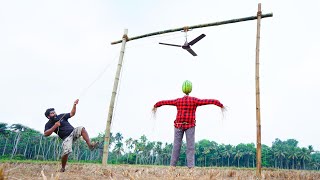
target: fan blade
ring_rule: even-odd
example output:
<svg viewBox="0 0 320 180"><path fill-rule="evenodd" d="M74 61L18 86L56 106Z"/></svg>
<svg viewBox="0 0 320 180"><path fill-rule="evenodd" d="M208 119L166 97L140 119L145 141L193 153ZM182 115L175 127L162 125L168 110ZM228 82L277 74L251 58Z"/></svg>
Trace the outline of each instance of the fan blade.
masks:
<svg viewBox="0 0 320 180"><path fill-rule="evenodd" d="M181 45L177 45L173 44L163 43L159 42L159 44L164 45L166 45L178 47L183 47Z"/></svg>
<svg viewBox="0 0 320 180"><path fill-rule="evenodd" d="M205 34L202 34L196 38L187 44L192 45L193 45L206 36Z"/></svg>
<svg viewBox="0 0 320 180"><path fill-rule="evenodd" d="M198 56L197 55L191 48L187 48L189 49L185 49L194 56Z"/></svg>

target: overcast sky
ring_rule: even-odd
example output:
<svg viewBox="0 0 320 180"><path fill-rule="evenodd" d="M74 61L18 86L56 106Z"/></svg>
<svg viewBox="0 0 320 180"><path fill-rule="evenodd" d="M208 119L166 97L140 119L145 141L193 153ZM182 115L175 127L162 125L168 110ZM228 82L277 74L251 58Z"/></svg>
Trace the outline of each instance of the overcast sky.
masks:
<svg viewBox="0 0 320 180"><path fill-rule="evenodd" d="M105 129L114 78L121 45L109 45L113 41L121 39L124 29L128 28L128 36L131 37L157 31L256 15L258 5L261 1L263 13L273 13L275 17L262 19L261 26L260 71L262 143L270 146L276 137L282 140L293 138L299 141L299 146L313 145L316 150L320 149L319 95L320 35L319 14L320 2L316 0L302 1L283 0L247 1L194 1L190 0L178 1L85 1L81 0L67 1L45 1L41 0L17 1L0 0L0 121L10 124L21 123L42 132L47 120L44 115L46 108L54 107L58 113L70 112L74 100L80 98L76 116L69 120L73 126L85 126L92 138ZM173 142L173 123L176 113L176 107L164 106L158 109L156 120L151 117L151 109L156 101L182 97L181 86L183 81L189 79L193 84L192 96L217 99L230 108L223 120L219 107L211 105L198 107L197 114L196 140L207 139L226 144L256 143L255 75L256 20L239 23L193 30L188 33L188 41L203 33L207 36L192 47L199 56L193 57L188 52L176 47L160 46L158 42L183 44L185 40L185 33L179 32L128 42L126 50L119 89L112 126L112 132L121 132L125 138L139 138L143 133L151 140Z"/></svg>

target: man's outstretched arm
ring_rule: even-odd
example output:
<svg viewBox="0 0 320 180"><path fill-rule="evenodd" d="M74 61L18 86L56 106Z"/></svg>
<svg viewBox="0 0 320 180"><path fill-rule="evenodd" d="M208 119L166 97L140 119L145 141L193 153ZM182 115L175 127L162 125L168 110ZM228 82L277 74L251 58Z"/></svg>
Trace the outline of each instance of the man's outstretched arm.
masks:
<svg viewBox="0 0 320 180"><path fill-rule="evenodd" d="M73 117L76 113L76 105L78 104L79 100L78 98L77 101L76 99L73 105L72 109L70 113L70 117Z"/></svg>

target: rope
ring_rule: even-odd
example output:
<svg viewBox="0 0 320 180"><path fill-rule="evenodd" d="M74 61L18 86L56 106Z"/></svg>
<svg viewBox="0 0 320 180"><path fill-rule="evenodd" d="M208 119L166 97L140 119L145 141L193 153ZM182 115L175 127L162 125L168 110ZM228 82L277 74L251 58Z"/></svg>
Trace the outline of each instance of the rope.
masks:
<svg viewBox="0 0 320 180"><path fill-rule="evenodd" d="M98 75L87 87L83 89L79 96L79 98L86 94L87 91L96 83L109 68L114 61L117 56L113 56L115 57L113 58L112 59L103 69ZM57 156L60 156L59 149L59 144L61 143L58 143L59 139L59 137L58 135L55 141L56 147L54 150L55 151ZM67 113L66 113L56 122L61 122L61 120L65 117ZM57 166L56 170L59 171L60 162L57 162ZM60 127L60 125L57 130L56 134L59 135Z"/></svg>
<svg viewBox="0 0 320 180"><path fill-rule="evenodd" d="M120 74L118 86L118 90L117 94L119 95L116 96L113 112L113 117L111 121L110 128L111 130L113 126L113 122L116 118L116 110L118 103L117 104L120 93L122 80L121 79L123 78L121 78L123 75L123 73L121 73L125 67L125 64L123 60L122 65L122 66Z"/></svg>
<svg viewBox="0 0 320 180"><path fill-rule="evenodd" d="M56 147L55 151L58 157L59 156L60 156L59 152L58 149L59 151L58 141L59 135L58 137L57 135L56 143ZM62 122L61 121L65 116L67 113L66 113L56 122L60 121L58 122ZM57 166L56 171L60 172L59 171L59 164L61 163L57 163ZM60 126L59 126L56 133L58 135Z"/></svg>
<svg viewBox="0 0 320 180"><path fill-rule="evenodd" d="M87 87L83 89L78 97L79 97L80 100L80 97L84 96L91 87L98 81L109 68L114 61L117 56L116 54L112 59L102 70L98 75ZM57 136L58 135L55 140L53 139L55 146L54 148L53 146L53 150L55 154L54 160L60 158L60 148L62 147L58 145L60 145L59 140L60 142L59 135L60 127L58 127L56 131ZM68 113L64 113L61 118L60 117L58 121L61 122L66 115ZM57 171L59 171L59 162L57 162ZM127 37L123 37L127 39L129 38Z"/></svg>
<svg viewBox="0 0 320 180"><path fill-rule="evenodd" d="M115 58L118 56L113 56L115 57L111 60L112 61L108 63L98 75L86 88L85 87L81 93L80 92L79 98L86 94L87 91L96 83L109 68L115 60Z"/></svg>

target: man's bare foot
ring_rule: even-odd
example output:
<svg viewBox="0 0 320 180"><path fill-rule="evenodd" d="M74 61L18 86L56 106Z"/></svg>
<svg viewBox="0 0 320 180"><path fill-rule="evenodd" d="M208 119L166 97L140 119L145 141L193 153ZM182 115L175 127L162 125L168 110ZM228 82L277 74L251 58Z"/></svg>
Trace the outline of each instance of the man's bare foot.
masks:
<svg viewBox="0 0 320 180"><path fill-rule="evenodd" d="M65 172L65 168L61 168L59 172Z"/></svg>
<svg viewBox="0 0 320 180"><path fill-rule="evenodd" d="M89 147L90 150L94 150L95 149L99 146L99 142L95 142L91 143L91 145Z"/></svg>

